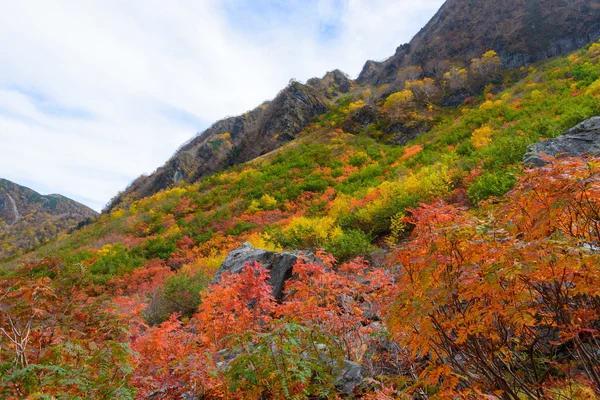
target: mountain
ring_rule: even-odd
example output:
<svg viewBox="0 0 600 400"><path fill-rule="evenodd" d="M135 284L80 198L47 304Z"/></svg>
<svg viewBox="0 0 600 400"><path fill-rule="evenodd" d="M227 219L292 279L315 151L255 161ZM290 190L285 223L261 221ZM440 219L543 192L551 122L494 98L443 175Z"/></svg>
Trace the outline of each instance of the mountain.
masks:
<svg viewBox="0 0 600 400"><path fill-rule="evenodd" d="M500 2L485 0L448 0L433 18L408 44L400 46L392 57L383 62L368 61L356 81L351 80L339 70L329 72L322 78L309 79L305 85L294 81L278 94L276 98L243 115L221 120L183 146L171 159L149 176L141 176L122 192L113 198L107 207L108 211L119 205L154 194L179 182L191 183L233 165L245 162L267 153L294 139L316 116L325 114L340 97L352 92L396 81L401 68L419 67L423 76L440 76L452 66L468 64L471 60L490 50L495 50L500 57L504 68L513 69L573 50L600 38L600 3L593 0L504 0ZM391 123L385 130L393 135L403 129L406 133L404 138L395 137L396 143L403 143L430 128L428 123L410 124ZM445 104L455 105L474 93L463 91L455 99L449 98ZM403 89L404 76L392 89ZM389 90L380 95L391 94Z"/></svg>
<svg viewBox="0 0 600 400"><path fill-rule="evenodd" d="M116 198L112 208L68 235L62 235L24 255L0 264L0 397L159 399L423 399L597 399L600 392L600 247L600 152L594 144L600 142L600 42L586 43L572 52L517 69L503 67L500 47L494 51L475 34L467 47L479 48L471 55L447 55L435 75L418 66L399 67L392 85L353 81L337 70L303 84L293 82L273 100L247 114L221 121L182 147L169 162ZM587 29L597 21L577 2L554 2L549 21L569 20L571 25L556 26L556 37ZM449 1L446 6L465 7L451 18L473 27L494 22L490 1ZM518 7L513 15L524 14L532 3L505 1L496 3L496 11ZM508 38L521 22L516 17L513 24L497 25ZM6 218L16 219L10 198ZM535 46L522 51L534 60Z"/></svg>
<svg viewBox="0 0 600 400"><path fill-rule="evenodd" d="M269 152L290 141L317 116L327 111L330 107L328 99L341 93L347 93L352 87L350 80L338 70L327 74L321 79L313 79L306 85L293 81L271 101L267 101L255 109L240 116L228 118L216 123L200 135L181 147L169 161L149 176L142 176L135 180L126 190L115 197L108 206L109 210L126 199L136 199L148 196L179 182L192 183L203 177L222 170L230 166L246 162Z"/></svg>
<svg viewBox="0 0 600 400"><path fill-rule="evenodd" d="M50 240L58 235L76 227L80 222L98 215L95 211L82 204L57 194L53 194L44 196L30 189L0 178L0 259L6 258L23 253Z"/></svg>
<svg viewBox="0 0 600 400"><path fill-rule="evenodd" d="M359 83L377 85L393 82L399 69L404 67L419 66L429 75L435 75L443 66L444 62L465 63L489 50L494 50L501 57L503 68L514 69L573 50L600 38L600 2L593 0L448 0L422 30L407 44L398 47L395 54L383 62L368 61L357 79Z"/></svg>

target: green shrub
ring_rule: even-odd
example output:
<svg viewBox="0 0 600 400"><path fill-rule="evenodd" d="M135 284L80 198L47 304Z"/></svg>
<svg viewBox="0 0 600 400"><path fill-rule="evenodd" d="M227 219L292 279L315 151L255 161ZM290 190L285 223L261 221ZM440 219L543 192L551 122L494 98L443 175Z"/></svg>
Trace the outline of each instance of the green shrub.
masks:
<svg viewBox="0 0 600 400"><path fill-rule="evenodd" d="M325 191L329 186L329 182L326 180L318 176L309 176L300 186L300 190L303 192L312 192L319 193Z"/></svg>
<svg viewBox="0 0 600 400"><path fill-rule="evenodd" d="M179 313L182 317L191 318L197 310L201 300L201 294L207 287L210 283L210 278L204 273L200 271L196 272L192 272L186 269L181 269L175 274L169 277L162 288L159 292L154 293L143 313L144 318L146 322L152 325L161 323L165 321L174 313Z"/></svg>
<svg viewBox="0 0 600 400"><path fill-rule="evenodd" d="M350 165L355 166L353 167L358 167L364 164L368 161L369 161L369 157L366 153L360 152L358 152L350 157L348 161Z"/></svg>
<svg viewBox="0 0 600 400"><path fill-rule="evenodd" d="M90 269L92 277L92 281L97 284L105 284L111 277L128 273L142 266L145 260L141 257L122 245L120 242L114 245L108 245L98 251L99 258L95 261Z"/></svg>
<svg viewBox="0 0 600 400"><path fill-rule="evenodd" d="M172 253L177 250L176 244L176 240L173 238L166 238L160 235L159 237L147 239L145 245L143 253L146 259L161 259L166 260L170 258Z"/></svg>
<svg viewBox="0 0 600 400"><path fill-rule="evenodd" d="M237 222L235 226L227 230L226 234L228 235L237 236L243 233L244 232L248 231L257 227L257 225L253 223L249 223L249 222L241 220Z"/></svg>
<svg viewBox="0 0 600 400"><path fill-rule="evenodd" d="M345 232L340 236L333 240L325 246L325 250L335 256L338 261L345 261L353 259L357 257L367 257L372 252L374 248L371 244L371 237L360 230L354 230L354 229Z"/></svg>
<svg viewBox="0 0 600 400"><path fill-rule="evenodd" d="M472 202L476 204L493 196L496 197L503 195L513 188L517 180L512 173L505 171L501 171L494 173L486 172L479 177L468 189L468 195Z"/></svg>

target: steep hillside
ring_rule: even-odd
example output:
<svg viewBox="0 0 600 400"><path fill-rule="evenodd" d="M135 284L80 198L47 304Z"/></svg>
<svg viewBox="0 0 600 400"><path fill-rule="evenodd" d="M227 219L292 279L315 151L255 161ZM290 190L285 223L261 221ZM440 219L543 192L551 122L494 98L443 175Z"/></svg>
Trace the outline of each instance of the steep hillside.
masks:
<svg viewBox="0 0 600 400"><path fill-rule="evenodd" d="M328 97L351 90L351 82L340 72L333 72L320 79L312 80L309 86L294 82L278 94L276 98L243 115L220 121L182 147L166 164L149 176L142 176L132 183L126 190L111 201L110 209L128 199L137 199L151 195L180 181L192 183L203 177L222 170L230 166L248 161L268 152L293 139L316 116L323 113L329 109Z"/></svg>
<svg viewBox="0 0 600 400"><path fill-rule="evenodd" d="M504 68L514 69L541 60L571 51L600 38L600 3L594 0L448 0L428 24L407 44L398 47L395 55L383 62L368 61L359 77L357 82L378 85L394 82L400 68L412 66L419 66L430 76L445 72L449 66L444 63L464 65L469 63L472 58L478 57L486 51L493 50L501 57Z"/></svg>
<svg viewBox="0 0 600 400"><path fill-rule="evenodd" d="M0 259L7 258L18 254L22 254L35 247L75 227L81 222L96 215L96 212L81 204L60 195L55 194L43 196L30 189L16 184L4 179L0 179Z"/></svg>
<svg viewBox="0 0 600 400"><path fill-rule="evenodd" d="M515 84L513 71L499 71L506 89L495 94L485 93L455 108L423 107L403 102L399 109L381 102L366 106L365 93L348 95L277 150L188 184L162 191L101 216L98 221L50 243L3 269L2 290L10 294L0 301L0 325L11 333L11 319L31 324L32 339L18 348L2 335L2 358L11 361L0 365L3 395L17 398L40 392L58 397L245 399L312 398L317 397L383 399L439 394L451 398L481 398L482 393L502 399L539 398L594 398L600 387L589 374L599 366L596 342L587 339L598 329L598 254L596 250L600 172L598 159L563 159L538 170L524 170L521 163L529 145L558 135L586 119L600 114L600 43L595 43L568 56L531 66ZM323 263L307 262L296 264L279 302L272 298L268 272L254 265L211 286L210 281L228 253L245 242L267 250L298 249L317 251ZM382 127L406 114L423 113L431 128L404 146L382 143ZM373 108L375 120L361 118L364 108ZM349 121L356 131L353 135L339 128ZM302 372L287 376L292 367ZM475 345L482 356L472 355Z"/></svg>
<svg viewBox="0 0 600 400"><path fill-rule="evenodd" d="M402 56L373 66L372 74L354 83L338 70L303 84L292 83L273 100L247 114L221 121L186 145L166 164L151 175L139 179L93 222L49 242L26 255L0 264L0 398L68 398L236 400L317 399L488 399L492 400L595 399L600 395L600 156L582 151L581 141L598 144L600 107L600 42L588 43L572 53L515 69L510 59L530 61L554 54L537 51L555 40L564 44L557 53L593 37L598 18L596 1L508 1L450 0L414 41L446 61L434 75ZM12 191L1 209L9 224L24 216ZM525 31L526 14L556 24L556 30ZM534 149L550 149L560 155L569 141L577 141L573 157L547 158ZM506 45L494 47L488 34L496 30ZM260 253L263 264L245 261L251 252ZM434 31L446 35L444 47L431 38ZM522 162L533 156L540 161L533 170ZM292 250L315 253L305 258Z"/></svg>
<svg viewBox="0 0 600 400"><path fill-rule="evenodd" d="M406 81L427 77L435 77L445 93L446 74L457 71L487 51L494 50L499 56L505 69L513 69L576 49L600 37L600 3L591 0L509 0L498 2L487 0L449 0L409 44L400 46L395 55L382 63L368 61L356 82L350 80L339 70L329 72L322 78L312 78L305 85L295 82L280 92L276 98L243 115L220 121L185 145L164 165L148 176L141 176L109 203L107 210L153 194L170 187L181 181L191 183L233 165L245 162L268 152L293 139L315 117L328 111L338 98L352 91L363 91L386 84L392 85L374 94L377 99L404 88ZM430 125L425 121L389 121L384 133L395 142L402 144L429 129ZM490 80L472 79L471 85L447 94L441 104L456 106L468 96L479 95L484 86L497 76L490 76ZM404 138L395 134L404 132ZM367 118L379 118L366 114Z"/></svg>

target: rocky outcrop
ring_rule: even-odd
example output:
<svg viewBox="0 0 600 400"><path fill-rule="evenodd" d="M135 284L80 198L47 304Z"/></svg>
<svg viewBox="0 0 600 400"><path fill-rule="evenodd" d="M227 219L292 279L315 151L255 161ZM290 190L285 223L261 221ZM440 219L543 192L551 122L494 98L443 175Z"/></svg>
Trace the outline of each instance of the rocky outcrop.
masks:
<svg viewBox="0 0 600 400"><path fill-rule="evenodd" d="M376 123L383 117L376 107L368 105L357 110L348 117L344 122L341 128L346 132L354 134L358 134L359 133L370 125Z"/></svg>
<svg viewBox="0 0 600 400"><path fill-rule="evenodd" d="M217 272L213 280L213 284L219 282L223 273L227 272L232 273L240 273L247 263L258 262L269 271L270 275L269 282L273 289L272 292L274 298L279 299L282 297L285 282L292 277L293 272L293 268L299 258L302 258L308 261L317 261L316 256L310 252L295 251L291 252L273 252L253 247L250 243L246 242L240 247L229 253Z"/></svg>
<svg viewBox="0 0 600 400"><path fill-rule="evenodd" d="M313 78L307 81L307 85L311 86L330 99L333 99L341 95L349 93L353 88L353 81L349 79L347 75L341 71L336 69L325 74L324 78Z"/></svg>
<svg viewBox="0 0 600 400"><path fill-rule="evenodd" d="M543 159L544 155L549 157L560 155L581 156L585 154L591 154L600 155L600 117L593 117L572 128L559 137L539 142L530 146L524 158L524 165L529 166L538 167L547 164Z"/></svg>
<svg viewBox="0 0 600 400"><path fill-rule="evenodd" d="M574 50L600 38L600 3L596 0L507 0L500 1L485 0L448 0L426 26L407 44L398 47L395 55L382 62L367 61L357 81L376 85L394 82L399 68L411 66L421 66L427 75L435 75L444 61L460 62L467 65L472 58L480 57L486 50L495 50L501 57L504 68L513 69Z"/></svg>
<svg viewBox="0 0 600 400"><path fill-rule="evenodd" d="M281 91L273 101L267 102L246 114L221 120L185 145L164 165L148 176L142 176L137 179L123 192L117 195L107 207L107 211L131 199L137 199L149 196L169 187L180 181L190 184L203 177L221 171L230 166L246 162L269 152L294 139L299 132L312 121L314 117L329 110L329 101L321 91L313 86L292 82L288 87ZM335 82L340 79L338 86L345 87L344 79L336 72L328 80Z"/></svg>

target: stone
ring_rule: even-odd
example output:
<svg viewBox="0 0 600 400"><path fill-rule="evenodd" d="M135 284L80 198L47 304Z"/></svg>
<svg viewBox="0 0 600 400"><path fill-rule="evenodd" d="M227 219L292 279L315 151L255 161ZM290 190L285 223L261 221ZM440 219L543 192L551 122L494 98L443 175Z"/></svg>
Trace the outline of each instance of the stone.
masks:
<svg viewBox="0 0 600 400"><path fill-rule="evenodd" d="M310 262L320 262L313 253L305 251L279 252L273 252L253 247L250 243L246 242L240 247L230 252L219 268L213 280L213 283L219 283L224 272L235 273L240 273L247 263L256 261L269 271L270 275L269 282L273 289L272 294L274 298L281 299L283 292L285 282L292 277L293 271L293 267L300 257Z"/></svg>
<svg viewBox="0 0 600 400"><path fill-rule="evenodd" d="M336 381L336 385L337 389L348 396L353 394L357 388L359 388L363 381L363 369L358 363L347 360L344 360L342 369L341 374L337 377Z"/></svg>
<svg viewBox="0 0 600 400"><path fill-rule="evenodd" d="M542 159L543 155L550 156L581 156L587 154L596 155L600 155L600 117L593 117L570 129L558 137L533 144L528 149L523 162L526 166L535 167L541 167L548 163Z"/></svg>

